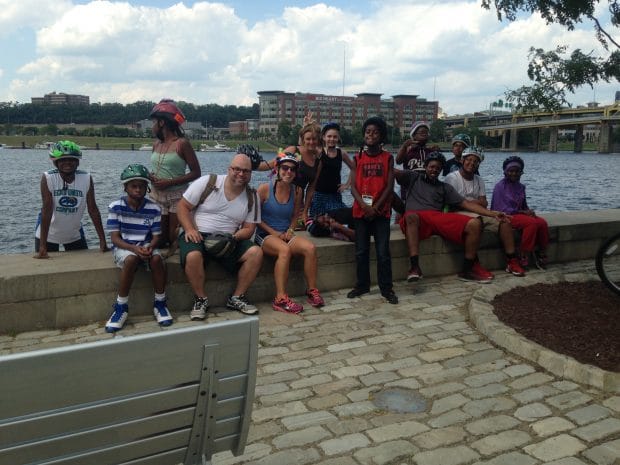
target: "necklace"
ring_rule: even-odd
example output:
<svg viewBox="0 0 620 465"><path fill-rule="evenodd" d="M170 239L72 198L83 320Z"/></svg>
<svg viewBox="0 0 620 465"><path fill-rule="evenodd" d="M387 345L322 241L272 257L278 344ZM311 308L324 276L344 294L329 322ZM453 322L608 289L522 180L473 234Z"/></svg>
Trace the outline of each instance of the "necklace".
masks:
<svg viewBox="0 0 620 465"><path fill-rule="evenodd" d="M157 177L159 174L162 165L164 161L165 157L173 142L176 142L177 139L172 139L165 144L162 143L160 149L157 151L158 157L156 168L154 175Z"/></svg>

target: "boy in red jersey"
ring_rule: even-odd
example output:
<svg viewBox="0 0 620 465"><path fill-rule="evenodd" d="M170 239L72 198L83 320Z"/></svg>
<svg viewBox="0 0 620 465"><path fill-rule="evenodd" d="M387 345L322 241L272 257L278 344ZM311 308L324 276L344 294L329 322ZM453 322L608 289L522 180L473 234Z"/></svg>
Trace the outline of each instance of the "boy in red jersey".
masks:
<svg viewBox="0 0 620 465"><path fill-rule="evenodd" d="M349 299L368 293L370 289L370 275L369 262L370 236L374 235L377 260L377 276L381 294L390 304L398 304L398 298L393 290L390 248L389 249L391 204L394 181L393 156L381 147L387 136L387 127L385 121L378 117L371 117L364 122L363 127L364 141L365 145L354 158L354 166L351 179L351 192L354 198L353 213L356 233L355 237L357 276L356 286L346 295Z"/></svg>

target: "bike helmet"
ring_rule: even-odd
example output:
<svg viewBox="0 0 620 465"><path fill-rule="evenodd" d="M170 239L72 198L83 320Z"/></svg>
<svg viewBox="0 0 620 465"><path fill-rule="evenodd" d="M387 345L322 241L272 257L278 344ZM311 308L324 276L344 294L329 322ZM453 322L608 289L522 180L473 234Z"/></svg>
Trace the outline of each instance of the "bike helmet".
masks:
<svg viewBox="0 0 620 465"><path fill-rule="evenodd" d="M328 122L322 127L321 132L321 137L323 137L328 130L334 129L340 132L341 128L339 124L335 122Z"/></svg>
<svg viewBox="0 0 620 465"><path fill-rule="evenodd" d="M144 166L140 164L131 164L126 167L121 174L120 178L122 183L125 184L132 180L142 180L148 182L150 181L149 177L149 173L148 169Z"/></svg>
<svg viewBox="0 0 620 465"><path fill-rule="evenodd" d="M71 158L81 160L82 156L82 153L78 145L71 141L66 140L64 141L60 141L54 144L50 147L49 156L54 163L58 160L62 158Z"/></svg>
<svg viewBox="0 0 620 465"><path fill-rule="evenodd" d="M461 134L456 134L452 139L451 145L453 146L454 144L458 142L462 143L465 147L469 147L471 144L471 140L468 134L459 133Z"/></svg>
<svg viewBox="0 0 620 465"><path fill-rule="evenodd" d="M162 99L159 103L154 106L150 113L149 118L165 119L176 122L178 125L182 125L186 120L184 115L173 100L169 99Z"/></svg>
<svg viewBox="0 0 620 465"><path fill-rule="evenodd" d="M431 152L426 158L423 163L424 167L426 167L431 161L435 160L440 162L443 168L444 165L445 167L446 161L445 156L440 152L436 151L435 152Z"/></svg>
<svg viewBox="0 0 620 465"><path fill-rule="evenodd" d="M363 124L362 129L362 134L364 134L366 130L369 125L376 125L379 130L381 138L381 142L385 142L387 135L387 124L383 118L376 116L368 118Z"/></svg>
<svg viewBox="0 0 620 465"><path fill-rule="evenodd" d="M481 163L484 159L484 156L481 148L471 145L473 146L469 146L464 149L462 154L462 158L466 158L468 156L472 155L476 156L479 160Z"/></svg>
<svg viewBox="0 0 620 465"><path fill-rule="evenodd" d="M294 165L298 167L299 161L295 155L287 152L283 152L277 159L276 157L276 162L277 166L278 166L284 162L290 162L296 164Z"/></svg>
<svg viewBox="0 0 620 465"><path fill-rule="evenodd" d="M503 162L502 166L504 173L508 169L514 166L519 166L522 172L524 169L524 163L523 159L518 156L511 156L507 158Z"/></svg>
<svg viewBox="0 0 620 465"><path fill-rule="evenodd" d="M251 162L252 169L255 170L259 167L260 163L264 161L263 157L259 154L258 150L251 145L243 144L238 146L236 150L238 154L245 154L250 158Z"/></svg>
<svg viewBox="0 0 620 465"><path fill-rule="evenodd" d="M414 122L410 131L410 136L412 139L415 134L421 127L426 127L430 132L430 126L427 122L423 121L416 121L418 122Z"/></svg>

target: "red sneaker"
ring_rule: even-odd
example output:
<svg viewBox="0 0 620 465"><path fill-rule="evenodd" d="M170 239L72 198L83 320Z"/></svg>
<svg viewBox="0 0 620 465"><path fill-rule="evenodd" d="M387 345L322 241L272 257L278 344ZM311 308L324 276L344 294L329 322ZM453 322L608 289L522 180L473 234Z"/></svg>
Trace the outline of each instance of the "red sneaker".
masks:
<svg viewBox="0 0 620 465"><path fill-rule="evenodd" d="M272 305L274 310L279 311L286 313L290 313L297 314L303 311L303 306L291 300L288 296L284 296L283 298L279 299L274 299Z"/></svg>
<svg viewBox="0 0 620 465"><path fill-rule="evenodd" d="M422 278L423 274L422 275L422 271L419 266L413 266L409 271L407 277L407 282L413 282L417 281Z"/></svg>
<svg viewBox="0 0 620 465"><path fill-rule="evenodd" d="M306 293L308 303L315 307L321 307L325 305L324 299L321 296L317 288L311 288L313 289L308 289Z"/></svg>
<svg viewBox="0 0 620 465"><path fill-rule="evenodd" d="M491 273L480 265L479 262L475 262L471 270L467 272L463 272L458 275L460 279L467 281L473 281L483 283L488 283L492 281L494 277L492 273Z"/></svg>
<svg viewBox="0 0 620 465"><path fill-rule="evenodd" d="M519 277L525 276L525 271L521 266L518 259L517 258L513 258L508 260L507 265L505 271Z"/></svg>

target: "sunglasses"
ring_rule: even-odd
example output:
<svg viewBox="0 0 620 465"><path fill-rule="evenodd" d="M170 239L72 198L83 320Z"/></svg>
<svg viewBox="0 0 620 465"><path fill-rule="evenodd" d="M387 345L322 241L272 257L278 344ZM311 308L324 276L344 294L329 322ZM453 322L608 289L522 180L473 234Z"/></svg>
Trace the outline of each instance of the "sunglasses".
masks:
<svg viewBox="0 0 620 465"><path fill-rule="evenodd" d="M280 169L286 172L295 172L297 171L297 167L296 166L286 165L282 165L281 164Z"/></svg>

